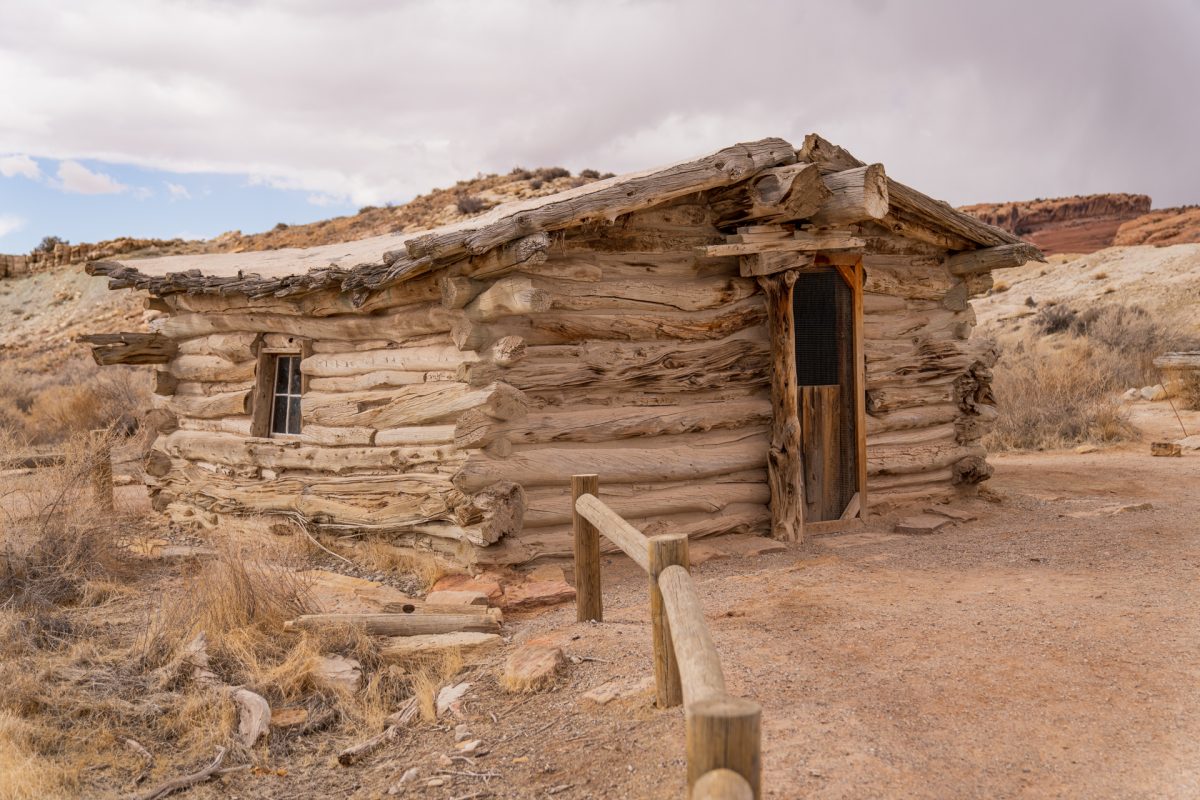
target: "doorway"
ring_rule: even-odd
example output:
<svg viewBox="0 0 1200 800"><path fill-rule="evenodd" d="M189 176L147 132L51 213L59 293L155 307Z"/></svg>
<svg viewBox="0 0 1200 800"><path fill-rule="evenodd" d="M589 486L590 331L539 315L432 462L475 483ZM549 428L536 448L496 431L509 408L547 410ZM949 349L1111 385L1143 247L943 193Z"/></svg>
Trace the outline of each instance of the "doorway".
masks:
<svg viewBox="0 0 1200 800"><path fill-rule="evenodd" d="M806 523L850 518L860 513L865 470L865 430L860 409L864 395L861 383L861 267L830 266L798 271L792 294L797 385Z"/></svg>

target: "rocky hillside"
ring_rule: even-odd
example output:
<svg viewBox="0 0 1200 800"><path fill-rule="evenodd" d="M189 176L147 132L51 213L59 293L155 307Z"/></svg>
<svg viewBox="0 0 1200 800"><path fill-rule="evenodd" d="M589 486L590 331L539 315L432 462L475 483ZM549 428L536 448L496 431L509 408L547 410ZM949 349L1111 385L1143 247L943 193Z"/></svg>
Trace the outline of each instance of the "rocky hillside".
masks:
<svg viewBox="0 0 1200 800"><path fill-rule="evenodd" d="M1200 242L1200 206L1186 206L1152 211L1137 218L1124 223L1119 227L1114 238L1113 245L1128 245L1151 244L1160 246L1185 243Z"/></svg>
<svg viewBox="0 0 1200 800"><path fill-rule="evenodd" d="M503 202L546 195L606 177L593 170L584 170L577 176L562 168L552 167L533 170L518 168L505 175L481 175L473 179L461 181L448 189L435 189L402 205L362 208L357 214L299 225L281 223L269 231L252 234L231 231L207 241L140 239L124 237L93 244L59 245L50 250L23 255L0 255L0 278L36 273L62 266L125 255L151 256L219 252L235 252L311 246L348 241L393 232L416 231L457 221L483 212Z"/></svg>
<svg viewBox="0 0 1200 800"><path fill-rule="evenodd" d="M1089 253L1112 245L1115 235L1122 224L1147 214L1151 209L1151 197L1144 195L1116 194L1101 194L1075 197L968 206L962 209L989 223L1003 228L1037 245L1046 253Z"/></svg>

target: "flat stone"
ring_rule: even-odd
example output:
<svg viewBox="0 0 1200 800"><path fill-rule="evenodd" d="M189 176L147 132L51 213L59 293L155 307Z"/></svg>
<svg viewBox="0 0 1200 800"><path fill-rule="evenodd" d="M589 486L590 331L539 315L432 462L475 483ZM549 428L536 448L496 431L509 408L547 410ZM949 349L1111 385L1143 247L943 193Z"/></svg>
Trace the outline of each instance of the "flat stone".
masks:
<svg viewBox="0 0 1200 800"><path fill-rule="evenodd" d="M655 690L655 681L653 676L638 678L620 678L608 681L582 695L582 700L599 705L605 705L615 700L623 700L635 698L649 697Z"/></svg>
<svg viewBox="0 0 1200 800"><path fill-rule="evenodd" d="M315 671L317 680L327 686L352 692L357 690L361 684L362 674L360 663L356 660L337 655L318 657Z"/></svg>
<svg viewBox="0 0 1200 800"><path fill-rule="evenodd" d="M952 520L944 516L933 514L919 514L902 519L896 523L895 532L905 534L931 534L950 524Z"/></svg>
<svg viewBox="0 0 1200 800"><path fill-rule="evenodd" d="M489 606L489 598L487 594L478 590L444 590L431 592L425 598L426 604Z"/></svg>
<svg viewBox="0 0 1200 800"><path fill-rule="evenodd" d="M273 709L271 715L270 726L274 728L287 728L296 727L302 725L308 721L309 715L307 709L300 707L290 708Z"/></svg>
<svg viewBox="0 0 1200 800"><path fill-rule="evenodd" d="M458 650L465 658L476 658L494 649L503 643L503 639L499 634L478 632L452 632L454 633L387 637L382 640L379 647L380 658L387 662L403 662L425 656Z"/></svg>
<svg viewBox="0 0 1200 800"><path fill-rule="evenodd" d="M787 551L787 544L775 540L758 536L739 534L732 534L709 539L706 543L734 557L751 557Z"/></svg>
<svg viewBox="0 0 1200 800"><path fill-rule="evenodd" d="M1121 505L1107 508L1107 514L1114 515L1153 510L1153 503L1146 502L1135 504Z"/></svg>
<svg viewBox="0 0 1200 800"><path fill-rule="evenodd" d="M1157 457L1178 457L1182 455L1182 447L1178 443L1172 442L1153 442L1151 445L1151 455Z"/></svg>
<svg viewBox="0 0 1200 800"><path fill-rule="evenodd" d="M974 513L963 509L950 506L936 506L923 509L927 513L940 515L956 521L965 522L976 520L979 517Z"/></svg>
<svg viewBox="0 0 1200 800"><path fill-rule="evenodd" d="M550 581L530 581L507 587L500 602L501 607L507 610L522 610L559 604L572 601L576 596L576 590L563 580L554 580Z"/></svg>
<svg viewBox="0 0 1200 800"><path fill-rule="evenodd" d="M1073 449L1076 454L1089 454L1098 452L1100 448L1093 444L1082 444Z"/></svg>
<svg viewBox="0 0 1200 800"><path fill-rule="evenodd" d="M1200 434L1194 434L1176 441L1176 443L1184 450L1200 450Z"/></svg>
<svg viewBox="0 0 1200 800"><path fill-rule="evenodd" d="M309 593L322 613L369 613L382 611L387 603L402 603L412 601L405 593L393 587L377 582L325 570L314 569L297 572L296 577L309 588Z"/></svg>
<svg viewBox="0 0 1200 800"><path fill-rule="evenodd" d="M533 581L565 581L565 575L562 567L552 564L544 564L536 567L527 574L527 579Z"/></svg>
<svg viewBox="0 0 1200 800"><path fill-rule="evenodd" d="M431 593L445 591L477 591L486 595L493 604L498 601L504 595L499 581L490 577L473 577L468 575L456 574L445 576L437 581L431 589Z"/></svg>
<svg viewBox="0 0 1200 800"><path fill-rule="evenodd" d="M702 542L689 543L689 561L692 566L698 566L708 561L712 560L725 559L730 557L728 553L710 544Z"/></svg>
<svg viewBox="0 0 1200 800"><path fill-rule="evenodd" d="M537 644L526 644L513 651L506 660L501 684L506 691L515 693L540 691L552 685L566 662L561 648Z"/></svg>

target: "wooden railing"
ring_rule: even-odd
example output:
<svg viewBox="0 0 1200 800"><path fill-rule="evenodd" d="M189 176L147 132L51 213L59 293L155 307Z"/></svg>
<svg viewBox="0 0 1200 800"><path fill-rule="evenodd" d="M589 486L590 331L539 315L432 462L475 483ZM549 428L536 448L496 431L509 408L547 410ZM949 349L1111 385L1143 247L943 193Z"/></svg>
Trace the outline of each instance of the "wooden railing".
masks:
<svg viewBox="0 0 1200 800"><path fill-rule="evenodd" d="M761 707L753 701L728 695L719 656L704 618L700 600L689 571L687 536L678 533L646 537L600 500L598 475L576 475L571 477L577 610L579 621L603 621L599 535L603 535L648 573L657 703L662 708L683 704L685 710L688 796L694 800L758 800L761 796Z"/></svg>

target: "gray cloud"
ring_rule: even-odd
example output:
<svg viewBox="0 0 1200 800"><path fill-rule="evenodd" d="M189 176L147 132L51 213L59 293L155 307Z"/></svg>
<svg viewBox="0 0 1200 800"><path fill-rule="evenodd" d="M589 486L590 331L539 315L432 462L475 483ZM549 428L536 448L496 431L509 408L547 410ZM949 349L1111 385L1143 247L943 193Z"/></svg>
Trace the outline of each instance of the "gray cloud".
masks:
<svg viewBox="0 0 1200 800"><path fill-rule="evenodd" d="M1200 6L1190 0L964 3L951 0L827 2L399 2L167 2L155 4L67 0L55 3L6 3L0 11L0 151L66 159L93 158L172 170L237 172L276 185L368 203L399 199L479 172L548 164L619 171L649 167L750 138L779 134L797 143L813 129L870 160L884 161L892 175L955 203L1105 191L1146 191L1161 205L1200 201L1200 160L1193 151L1200 123L1195 83L1200 76Z"/></svg>

